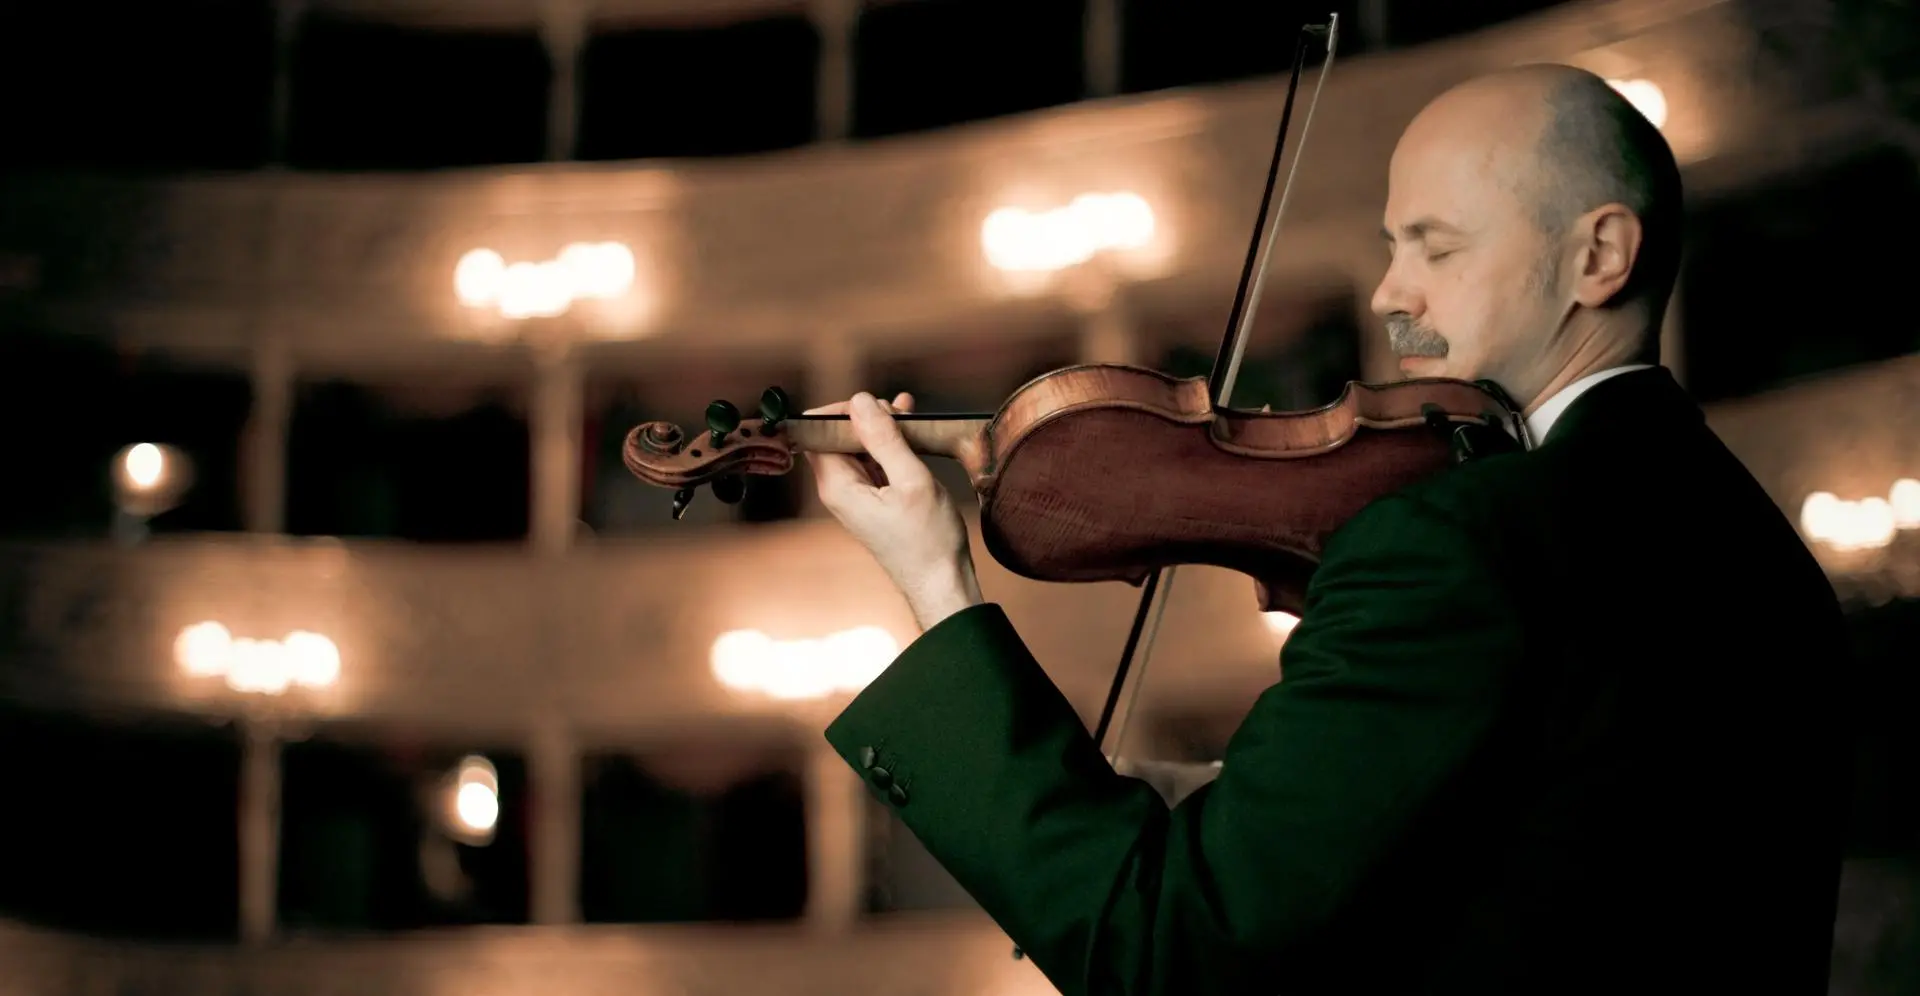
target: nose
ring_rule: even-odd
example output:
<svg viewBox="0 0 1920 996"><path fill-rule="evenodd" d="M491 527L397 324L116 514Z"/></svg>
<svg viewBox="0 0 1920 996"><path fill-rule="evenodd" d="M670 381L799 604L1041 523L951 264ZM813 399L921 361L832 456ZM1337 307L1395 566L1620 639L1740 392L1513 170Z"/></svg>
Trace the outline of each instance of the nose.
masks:
<svg viewBox="0 0 1920 996"><path fill-rule="evenodd" d="M1370 309L1377 317L1384 319L1391 315L1402 313L1413 315L1418 314L1416 297L1398 274L1398 265L1390 264L1370 300Z"/></svg>

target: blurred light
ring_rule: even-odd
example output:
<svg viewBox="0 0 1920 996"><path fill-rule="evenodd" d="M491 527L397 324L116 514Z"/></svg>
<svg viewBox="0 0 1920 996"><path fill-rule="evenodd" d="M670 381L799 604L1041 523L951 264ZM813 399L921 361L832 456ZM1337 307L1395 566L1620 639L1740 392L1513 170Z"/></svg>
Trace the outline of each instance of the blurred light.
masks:
<svg viewBox="0 0 1920 996"><path fill-rule="evenodd" d="M327 687L336 683L340 672L340 659L337 647L330 639L320 634L304 631L293 631L282 642L290 678L295 684L312 688Z"/></svg>
<svg viewBox="0 0 1920 996"><path fill-rule="evenodd" d="M456 799L456 809L464 825L474 831L485 831L494 828L499 812L498 796L485 786L477 783L466 783L458 787Z"/></svg>
<svg viewBox="0 0 1920 996"><path fill-rule="evenodd" d="M1063 207L1037 212L1014 207L996 209L982 222L981 245L989 264L1008 272L1052 271L1083 263L1102 251L1141 249L1150 245L1157 226L1151 206L1136 193L1084 193Z"/></svg>
<svg viewBox="0 0 1920 996"><path fill-rule="evenodd" d="M159 514L175 507L191 485L193 476L192 461L176 447L141 441L122 448L113 459L110 471L116 505L124 513L144 518Z"/></svg>
<svg viewBox="0 0 1920 996"><path fill-rule="evenodd" d="M1262 613L1263 622L1271 633L1277 638L1283 641L1299 623L1299 618L1291 613L1276 611Z"/></svg>
<svg viewBox="0 0 1920 996"><path fill-rule="evenodd" d="M868 626L841 631L819 639L776 640L757 630L736 630L722 634L713 644L710 659L714 677L726 688L787 701L817 699L840 693L854 693L864 688L898 656L900 648L893 636L883 628Z"/></svg>
<svg viewBox="0 0 1920 996"><path fill-rule="evenodd" d="M632 285L635 274L635 260L630 250L619 242L593 243L576 243L565 246L558 259L558 266L567 273L575 296L585 299L614 299L625 293Z"/></svg>
<svg viewBox="0 0 1920 996"><path fill-rule="evenodd" d="M469 755L461 760L452 774L443 784L445 810L442 815L448 833L464 843L479 846L491 841L500 814L499 785L497 770L486 758L478 755Z"/></svg>
<svg viewBox="0 0 1920 996"><path fill-rule="evenodd" d="M176 638L174 652L176 663L189 674L198 677L210 677L225 674L230 657L232 638L227 628L217 622L207 621L184 627Z"/></svg>
<svg viewBox="0 0 1920 996"><path fill-rule="evenodd" d="M1852 551L1885 547L1899 530L1920 529L1920 480L1904 477L1894 482L1886 497L1874 496L1856 500L1844 500L1827 491L1810 493L1803 503L1800 519L1802 532L1810 540L1823 543L1837 550Z"/></svg>
<svg viewBox="0 0 1920 996"><path fill-rule="evenodd" d="M1896 527L1900 529L1920 529L1920 481L1912 478L1903 478L1896 481L1890 489L1888 498L1894 514Z"/></svg>
<svg viewBox="0 0 1920 996"><path fill-rule="evenodd" d="M485 306L495 300L506 269L504 258L492 249L480 248L466 253L456 265L454 278L456 294L462 304L471 307Z"/></svg>
<svg viewBox="0 0 1920 996"><path fill-rule="evenodd" d="M506 319L553 317L566 313L578 300L619 300L633 287L636 261L630 248L618 242L570 243L552 260L507 263L500 253L486 248L474 249L463 256L454 269L454 291L461 304L470 308L493 307Z"/></svg>
<svg viewBox="0 0 1920 996"><path fill-rule="evenodd" d="M228 686L236 692L275 695L283 693L291 684L292 676L281 645L277 641L248 638L240 638L233 641L226 675Z"/></svg>
<svg viewBox="0 0 1920 996"><path fill-rule="evenodd" d="M229 688L240 693L280 695L290 687L323 688L336 684L340 671L340 657L336 644L322 634L296 630L280 640L233 637L227 627L215 621L204 621L182 628L174 643L175 664L192 677L224 677Z"/></svg>
<svg viewBox="0 0 1920 996"><path fill-rule="evenodd" d="M122 458L128 482L136 489L143 490L150 489L160 481L165 471L165 456L159 447L151 443L139 443L128 448Z"/></svg>
<svg viewBox="0 0 1920 996"><path fill-rule="evenodd" d="M1641 79L1609 79L1608 83L1657 128L1664 128L1668 115L1668 104L1663 91L1656 83Z"/></svg>

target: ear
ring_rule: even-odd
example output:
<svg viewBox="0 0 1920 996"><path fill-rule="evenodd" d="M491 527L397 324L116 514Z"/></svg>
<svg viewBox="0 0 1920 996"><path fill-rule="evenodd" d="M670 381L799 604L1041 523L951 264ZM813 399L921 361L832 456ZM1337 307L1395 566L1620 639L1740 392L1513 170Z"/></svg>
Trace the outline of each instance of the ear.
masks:
<svg viewBox="0 0 1920 996"><path fill-rule="evenodd" d="M1639 218L1626 206L1616 203L1602 206L1583 216L1574 228L1584 236L1582 259L1573 290L1576 301L1588 308L1604 307L1616 297L1629 282L1643 242L1643 228Z"/></svg>

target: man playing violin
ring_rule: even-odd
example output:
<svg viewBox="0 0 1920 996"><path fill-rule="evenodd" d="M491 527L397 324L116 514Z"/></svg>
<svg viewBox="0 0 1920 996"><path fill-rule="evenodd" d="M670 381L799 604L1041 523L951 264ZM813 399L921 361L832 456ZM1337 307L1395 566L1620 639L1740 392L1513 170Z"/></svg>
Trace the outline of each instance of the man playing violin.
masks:
<svg viewBox="0 0 1920 996"><path fill-rule="evenodd" d="M1285 651L1285 679L1262 694L1229 743L1219 777L1172 807L1147 783L1117 774L996 605L982 598L961 517L878 401L862 393L843 405L870 459L814 455L820 499L890 574L925 632L827 728L827 739L1064 994L1825 993L1847 784L1839 699L1846 659L1842 617L1828 581L1782 513L1705 424L1701 411L1659 363L1659 331L1679 266L1682 219L1680 171L1661 134L1597 76L1562 66L1528 66L1472 80L1434 99L1405 130L1391 161L1384 233L1392 264L1371 300L1406 375L1494 381L1524 410L1526 429L1514 450L1466 463L1374 502L1330 538Z"/></svg>

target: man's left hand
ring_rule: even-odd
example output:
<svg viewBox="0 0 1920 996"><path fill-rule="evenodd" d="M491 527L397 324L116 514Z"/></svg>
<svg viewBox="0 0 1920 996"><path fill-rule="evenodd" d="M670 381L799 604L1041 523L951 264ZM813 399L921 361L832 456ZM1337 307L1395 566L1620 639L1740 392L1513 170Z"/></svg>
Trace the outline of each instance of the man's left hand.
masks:
<svg viewBox="0 0 1920 996"><path fill-rule="evenodd" d="M891 413L911 411L912 396L901 394L889 405L862 391L848 402L811 410L805 414L847 414L855 433L871 460L844 454L808 453L815 470L817 491L822 504L871 553L906 599L923 631L952 614L983 601L977 585L966 528L947 490L935 479L926 463L910 449Z"/></svg>

